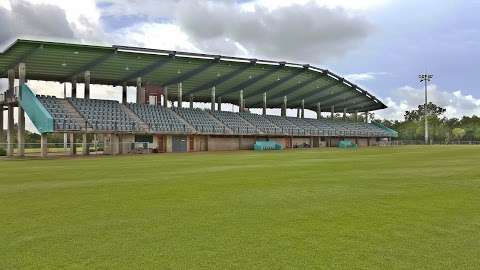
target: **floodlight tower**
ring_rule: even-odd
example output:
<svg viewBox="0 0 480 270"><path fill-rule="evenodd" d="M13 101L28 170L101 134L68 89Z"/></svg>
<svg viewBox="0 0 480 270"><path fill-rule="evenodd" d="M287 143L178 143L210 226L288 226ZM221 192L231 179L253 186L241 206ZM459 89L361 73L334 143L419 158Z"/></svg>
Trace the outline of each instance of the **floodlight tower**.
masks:
<svg viewBox="0 0 480 270"><path fill-rule="evenodd" d="M419 74L420 82L424 82L425 92L424 115L425 113L425 144L427 144L429 143L428 124L428 109L427 94L427 90L428 82L430 82L433 77L433 75L424 73L426 74Z"/></svg>

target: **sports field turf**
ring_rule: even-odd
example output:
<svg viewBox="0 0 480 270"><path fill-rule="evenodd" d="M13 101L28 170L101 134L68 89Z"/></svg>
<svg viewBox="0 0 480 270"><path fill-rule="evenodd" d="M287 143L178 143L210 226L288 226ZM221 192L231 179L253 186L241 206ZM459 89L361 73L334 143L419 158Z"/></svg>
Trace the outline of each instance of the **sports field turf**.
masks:
<svg viewBox="0 0 480 270"><path fill-rule="evenodd" d="M0 269L313 269L478 269L480 265L480 146L435 146L361 149L355 152L332 149L258 153L250 152L173 154L44 160L0 160Z"/></svg>

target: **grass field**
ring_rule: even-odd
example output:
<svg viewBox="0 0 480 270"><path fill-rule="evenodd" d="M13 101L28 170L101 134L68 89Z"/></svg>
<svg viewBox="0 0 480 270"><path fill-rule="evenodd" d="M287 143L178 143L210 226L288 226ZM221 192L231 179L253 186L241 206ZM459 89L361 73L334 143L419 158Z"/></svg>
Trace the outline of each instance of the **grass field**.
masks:
<svg viewBox="0 0 480 270"><path fill-rule="evenodd" d="M429 147L369 148L354 152L331 149L257 153L251 152L176 154L44 160L0 160L0 269L313 269L478 269L480 265L480 146L436 146Z"/></svg>

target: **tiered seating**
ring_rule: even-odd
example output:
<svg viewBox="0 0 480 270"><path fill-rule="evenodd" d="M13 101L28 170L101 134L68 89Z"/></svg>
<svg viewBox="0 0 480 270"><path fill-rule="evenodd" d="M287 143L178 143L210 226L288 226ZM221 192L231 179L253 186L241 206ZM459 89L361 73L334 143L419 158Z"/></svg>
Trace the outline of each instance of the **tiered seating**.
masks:
<svg viewBox="0 0 480 270"><path fill-rule="evenodd" d="M276 135L283 135L284 133L281 128L280 128L271 122L265 117L262 115L255 114L247 112L241 112L240 115L242 118L246 120L254 126L260 131L267 134Z"/></svg>
<svg viewBox="0 0 480 270"><path fill-rule="evenodd" d="M181 118L174 112L171 109L156 105L137 104L131 103L126 106L132 111L144 122L148 124L152 132L173 133L183 134L184 133L193 133L194 131L187 124L183 122Z"/></svg>
<svg viewBox="0 0 480 270"><path fill-rule="evenodd" d="M70 98L69 101L80 113L86 120L89 125L93 127L94 130L99 131L121 131L128 132L143 131L139 123L134 119L130 118L127 111L125 111L117 101L106 100L84 99Z"/></svg>
<svg viewBox="0 0 480 270"><path fill-rule="evenodd" d="M286 117L286 119L296 126L298 127L308 135L313 135L320 136L324 133L313 125L310 124L304 119L292 117Z"/></svg>
<svg viewBox="0 0 480 270"><path fill-rule="evenodd" d="M213 134L227 134L231 133L227 128L206 111L200 109L178 108L174 108L174 112L175 112L189 123L198 133Z"/></svg>
<svg viewBox="0 0 480 270"><path fill-rule="evenodd" d="M282 130L282 133L289 135L306 135L306 132L295 125L284 117L272 115L266 115L265 117L271 122L277 126Z"/></svg>
<svg viewBox="0 0 480 270"><path fill-rule="evenodd" d="M53 117L54 121L54 130L80 130L82 125L77 121L83 121L80 119L76 119L71 115L70 115L60 100L55 97L51 96L37 95L38 99L49 112L52 117Z"/></svg>
<svg viewBox="0 0 480 270"><path fill-rule="evenodd" d="M383 136L388 136L388 132L372 124L363 123L359 122L351 122L337 121L329 119L303 119L312 125L313 125L324 132L325 136L362 136L366 137Z"/></svg>
<svg viewBox="0 0 480 270"><path fill-rule="evenodd" d="M241 117L238 113L236 113L225 111L213 111L211 113L231 130L236 134L257 134L259 133L255 127L247 121Z"/></svg>

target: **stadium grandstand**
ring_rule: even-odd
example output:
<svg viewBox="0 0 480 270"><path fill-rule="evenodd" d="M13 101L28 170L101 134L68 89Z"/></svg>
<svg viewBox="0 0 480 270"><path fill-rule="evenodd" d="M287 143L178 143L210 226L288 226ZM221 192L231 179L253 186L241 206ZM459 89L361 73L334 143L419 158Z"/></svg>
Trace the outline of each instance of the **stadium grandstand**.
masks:
<svg viewBox="0 0 480 270"><path fill-rule="evenodd" d="M82 154L88 155L91 133L104 141L104 154L118 154L136 152L136 143L148 140L147 150L154 152L179 152L252 149L257 141L274 141L284 148L336 146L341 140L349 140L360 146L375 145L396 136L396 132L368 120L368 112L386 108L380 100L360 87L329 71L309 65L234 57L121 46L101 46L18 39L0 54L0 77L8 79L9 87L0 94L0 104L2 111L7 110L7 155L25 155L25 115L26 113L41 135L41 156L48 156L47 134L54 133L68 134L69 153L75 154L75 140L82 140ZM52 81L62 83L71 83L71 97L59 97L39 95L28 84L28 80ZM122 86L122 101L90 99L90 84ZM136 103L127 103L127 87L136 87ZM17 140L14 144L14 107L18 107ZM238 106L240 112L222 111L222 104L233 104ZM280 109L282 115L267 115L267 107ZM317 113L316 119L304 117L306 108ZM83 84L84 98L77 97L77 84ZM287 117L287 109L297 109L298 117ZM194 108L199 103L210 103L210 109ZM262 109L261 115L250 112L254 108ZM358 121L360 113L364 113L363 121ZM322 117L322 113L328 113L330 117ZM333 117L339 113L342 117Z"/></svg>

